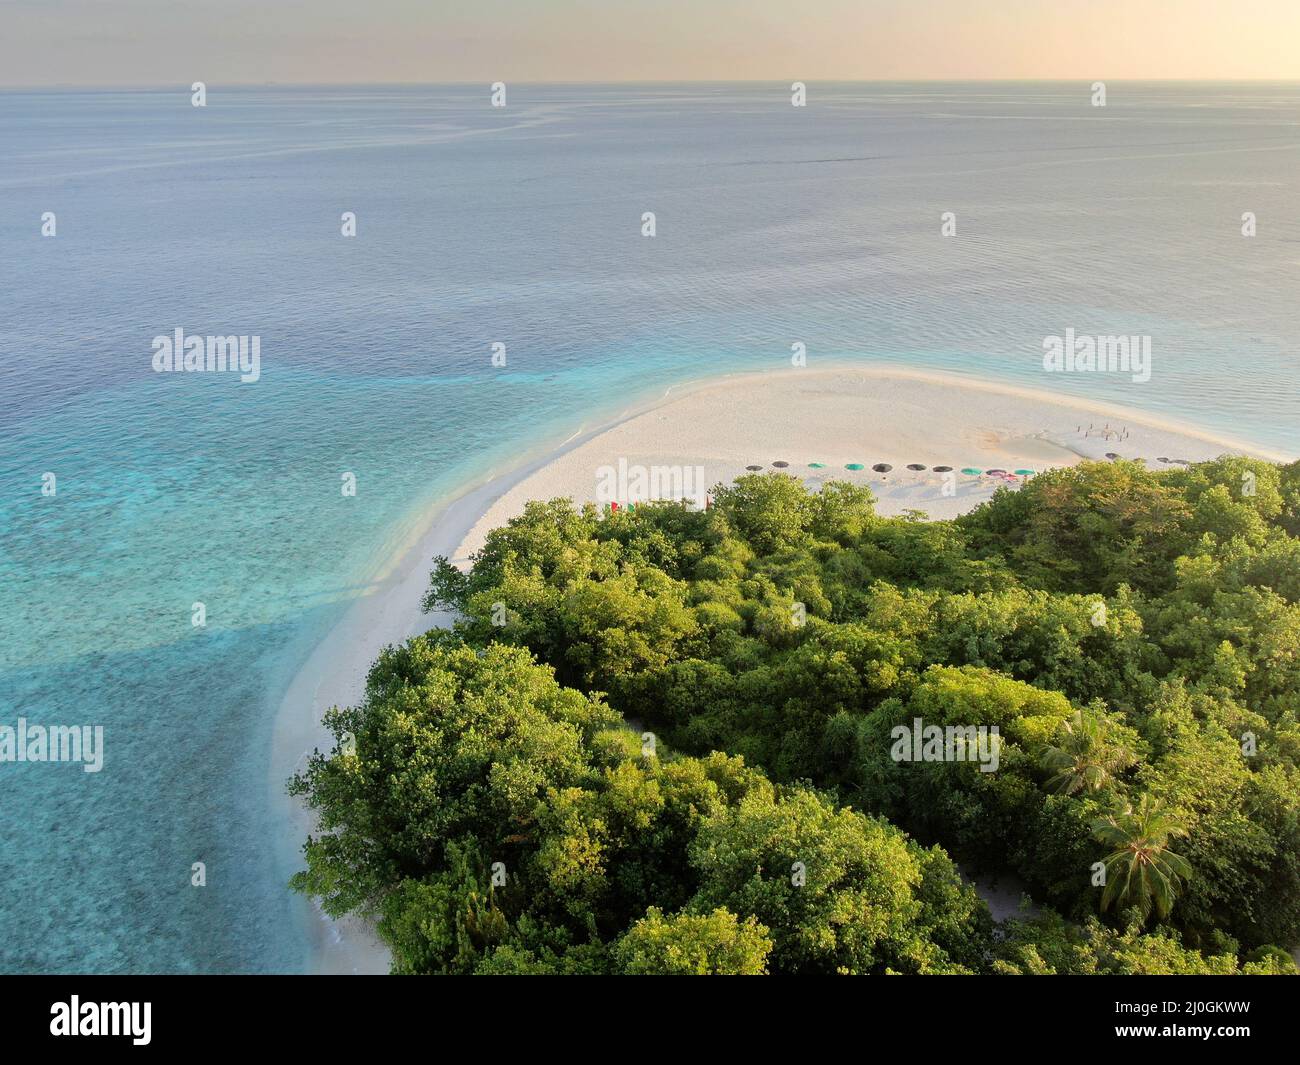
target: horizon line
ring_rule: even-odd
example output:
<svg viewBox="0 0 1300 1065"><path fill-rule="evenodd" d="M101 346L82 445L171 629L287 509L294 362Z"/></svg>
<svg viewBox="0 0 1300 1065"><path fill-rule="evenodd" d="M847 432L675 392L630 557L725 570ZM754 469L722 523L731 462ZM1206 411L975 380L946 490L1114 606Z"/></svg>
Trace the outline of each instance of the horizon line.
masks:
<svg viewBox="0 0 1300 1065"><path fill-rule="evenodd" d="M770 78L706 79L690 78L618 79L577 79L573 81L513 81L497 78L508 86L552 88L579 86L603 87L614 86L784 86L798 80L806 85L859 86L1053 86L1078 85L1091 86L1093 82L1105 82L1112 85L1191 86L1300 86L1300 78L1116 78L1103 75L1074 78ZM237 91L261 88L400 88L480 88L495 85L490 81L419 82L395 81L318 82L314 81L216 82L204 81L205 86ZM157 82L120 84L61 82L56 85L0 85L0 92L146 92L188 92L194 82Z"/></svg>
<svg viewBox="0 0 1300 1065"><path fill-rule="evenodd" d="M504 80L507 85L555 87L585 86L784 85L797 80L805 84L854 85L1047 85L1090 84L1095 81L1122 84L1178 85L1300 85L1300 78L1150 78L1083 75L1071 78L918 78L872 79L828 77L816 78L684 79L644 79ZM489 87L495 82L487 80L425 81L290 81L268 80L220 82L214 83L229 89L298 88ZM105 83L0 83L0 92L23 91L188 91L193 82Z"/></svg>

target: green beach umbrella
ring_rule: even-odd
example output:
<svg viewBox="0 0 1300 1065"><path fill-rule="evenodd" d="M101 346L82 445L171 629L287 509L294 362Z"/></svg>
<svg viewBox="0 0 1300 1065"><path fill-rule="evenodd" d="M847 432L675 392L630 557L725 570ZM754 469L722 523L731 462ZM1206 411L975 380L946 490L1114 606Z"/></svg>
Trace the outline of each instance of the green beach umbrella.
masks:
<svg viewBox="0 0 1300 1065"><path fill-rule="evenodd" d="M858 463L848 463L845 468L849 470L859 471L865 469L864 464Z"/></svg>
<svg viewBox="0 0 1300 1065"><path fill-rule="evenodd" d="M1016 475L1025 476L1031 476L1035 474L1035 471L1031 469L1018 469L1013 471Z"/></svg>
<svg viewBox="0 0 1300 1065"><path fill-rule="evenodd" d="M966 475L977 476L983 473L982 469L967 467L969 468L963 468L961 472Z"/></svg>
<svg viewBox="0 0 1300 1065"><path fill-rule="evenodd" d="M815 469L819 469L824 468L825 464L818 462L813 462L808 464L810 468Z"/></svg>

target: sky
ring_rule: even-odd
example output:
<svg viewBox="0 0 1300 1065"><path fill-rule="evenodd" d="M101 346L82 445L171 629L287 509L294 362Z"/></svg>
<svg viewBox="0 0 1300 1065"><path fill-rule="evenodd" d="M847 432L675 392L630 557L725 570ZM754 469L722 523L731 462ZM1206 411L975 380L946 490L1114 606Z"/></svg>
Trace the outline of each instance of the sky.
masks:
<svg viewBox="0 0 1300 1065"><path fill-rule="evenodd" d="M0 0L0 86L117 86L291 83L788 80L1300 79L1300 0Z"/></svg>

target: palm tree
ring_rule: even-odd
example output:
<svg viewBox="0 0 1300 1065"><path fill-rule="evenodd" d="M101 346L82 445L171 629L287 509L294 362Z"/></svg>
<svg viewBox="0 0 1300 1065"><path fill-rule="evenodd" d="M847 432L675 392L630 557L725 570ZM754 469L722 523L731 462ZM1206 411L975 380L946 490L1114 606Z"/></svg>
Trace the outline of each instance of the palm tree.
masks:
<svg viewBox="0 0 1300 1065"><path fill-rule="evenodd" d="M1099 714L1078 711L1073 722L1064 722L1065 734L1059 746L1046 746L1041 757L1042 766L1053 774L1047 785L1054 791L1068 795L1083 791L1097 791L1136 761L1134 754L1122 744L1110 742L1104 720Z"/></svg>
<svg viewBox="0 0 1300 1065"><path fill-rule="evenodd" d="M1192 868L1184 858L1167 849L1170 837L1187 836L1187 830L1179 820L1161 812L1159 801L1144 793L1136 809L1127 803L1122 810L1094 820L1092 826L1096 838L1117 848L1104 859L1106 879L1101 905L1103 912L1117 899L1123 909L1132 906L1137 909L1141 923L1145 923L1153 909L1159 918L1167 917L1183 882L1192 875Z"/></svg>

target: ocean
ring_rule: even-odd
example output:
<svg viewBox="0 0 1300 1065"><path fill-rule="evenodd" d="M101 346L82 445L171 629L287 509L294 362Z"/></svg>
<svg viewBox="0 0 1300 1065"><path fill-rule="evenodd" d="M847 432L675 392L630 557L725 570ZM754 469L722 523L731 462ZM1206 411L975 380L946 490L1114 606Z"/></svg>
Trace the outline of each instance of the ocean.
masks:
<svg viewBox="0 0 1300 1065"><path fill-rule="evenodd" d="M207 88L207 106L192 107L190 90L0 92L0 725L102 725L103 770L52 762L0 762L0 971L297 972L308 966L310 907L288 891L271 842L280 826L269 757L276 712L292 672L442 498L680 381L790 365L792 345L803 345L809 365L858 361L938 369L1124 405L1285 451L1297 450L1300 84L1110 84L1099 108L1088 84L808 84L807 106L792 107L789 82L765 84L508 86L507 107L493 108L489 86ZM1066 333L1151 337L1151 380L1110 373L1044 373L1044 338ZM154 337L258 336L259 379L228 373L155 373Z"/></svg>

